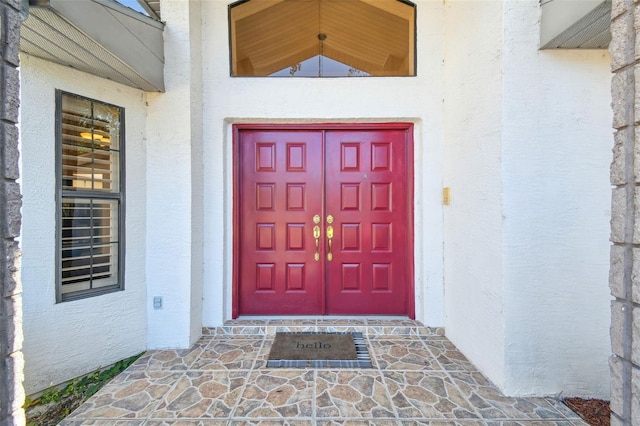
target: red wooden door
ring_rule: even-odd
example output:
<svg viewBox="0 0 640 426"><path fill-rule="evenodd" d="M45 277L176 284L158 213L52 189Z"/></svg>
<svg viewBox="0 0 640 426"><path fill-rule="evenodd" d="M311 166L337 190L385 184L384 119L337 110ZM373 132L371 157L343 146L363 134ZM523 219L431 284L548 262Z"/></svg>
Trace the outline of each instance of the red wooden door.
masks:
<svg viewBox="0 0 640 426"><path fill-rule="evenodd" d="M315 260L314 215L322 215L322 183L323 179L322 146L322 133L315 131L257 131L247 130L241 132L239 143L240 172L239 253L239 314L286 315L323 314L324 292L322 262Z"/></svg>
<svg viewBox="0 0 640 426"><path fill-rule="evenodd" d="M392 315L413 315L409 307L412 231L410 223L408 164L410 159L406 129L257 130L241 129L237 136L239 165L238 176L237 269L238 314L247 315L379 314Z"/></svg>
<svg viewBox="0 0 640 426"><path fill-rule="evenodd" d="M410 260L406 254L412 233L409 227L407 199L407 155L406 131L396 130L354 131L329 131L326 136L326 179L327 215L333 215L334 236L332 261L328 261L328 278L327 314L377 314L398 315L407 314L407 292L410 274Z"/></svg>

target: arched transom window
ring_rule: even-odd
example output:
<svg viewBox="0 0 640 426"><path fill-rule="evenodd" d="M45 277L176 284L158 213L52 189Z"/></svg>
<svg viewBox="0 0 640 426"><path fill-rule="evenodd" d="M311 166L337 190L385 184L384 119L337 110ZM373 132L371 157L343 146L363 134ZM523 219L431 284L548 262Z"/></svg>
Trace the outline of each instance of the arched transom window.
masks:
<svg viewBox="0 0 640 426"><path fill-rule="evenodd" d="M415 76L415 6L406 0L245 0L230 5L231 75L238 76L330 77L349 76Z"/></svg>

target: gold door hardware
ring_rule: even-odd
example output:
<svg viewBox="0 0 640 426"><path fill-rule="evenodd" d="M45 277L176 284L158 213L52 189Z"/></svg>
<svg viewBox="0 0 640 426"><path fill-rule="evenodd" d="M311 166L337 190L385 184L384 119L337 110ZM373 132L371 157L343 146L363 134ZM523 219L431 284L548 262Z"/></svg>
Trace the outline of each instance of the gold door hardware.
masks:
<svg viewBox="0 0 640 426"><path fill-rule="evenodd" d="M320 215L314 215L313 219L313 223L317 224L315 225L313 229L313 233L315 241L316 252L314 256L315 261L319 261L320 259L319 248L319 242L321 235L321 230L319 225L318 224L320 223L321 219Z"/></svg>
<svg viewBox="0 0 640 426"><path fill-rule="evenodd" d="M326 231L328 240L333 238L333 228L330 224L330 226L328 226Z"/></svg>
<svg viewBox="0 0 640 426"><path fill-rule="evenodd" d="M330 225L333 223L334 219L332 215L328 215L326 219L326 221L329 225L326 229L326 233L328 241L328 248L327 259L328 261L332 261L333 257L332 252L332 239L334 235L334 231L333 226Z"/></svg>
<svg viewBox="0 0 640 426"><path fill-rule="evenodd" d="M319 247L319 241L321 234L320 226L316 225L313 229L313 234L315 239L315 243L316 251L314 258L316 262L320 260Z"/></svg>
<svg viewBox="0 0 640 426"><path fill-rule="evenodd" d="M450 205L451 199L450 191L450 187L444 187L443 190L443 204L446 205Z"/></svg>
<svg viewBox="0 0 640 426"><path fill-rule="evenodd" d="M327 229L328 247L327 260L331 262L333 257L332 252L332 245L333 231L333 227L328 225Z"/></svg>

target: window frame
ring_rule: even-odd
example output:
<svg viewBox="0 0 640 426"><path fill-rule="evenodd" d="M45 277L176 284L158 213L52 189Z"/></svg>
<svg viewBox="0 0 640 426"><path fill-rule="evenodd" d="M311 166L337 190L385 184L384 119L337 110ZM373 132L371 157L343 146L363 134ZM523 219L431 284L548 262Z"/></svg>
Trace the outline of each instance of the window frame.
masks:
<svg viewBox="0 0 640 426"><path fill-rule="evenodd" d="M232 8L249 2L253 0L237 0L227 4L227 20L228 54L229 77L234 78L302 78L320 79L343 78L355 78L351 76L327 76L311 77L307 76L277 77L266 75L249 76L247 75L234 75L233 68L234 70L234 39L232 17ZM413 47L410 52L413 56L413 66L410 70L413 74L401 75L358 76L357 78L413 78L418 77L418 20L418 4L411 0L394 0L396 1L412 8L413 8L413 33L412 37Z"/></svg>
<svg viewBox="0 0 640 426"><path fill-rule="evenodd" d="M125 188L126 177L125 170L125 108L120 106L77 94L56 89L55 96L55 173L56 223L55 242L56 250L55 287L56 303L78 300L125 290L125 249L126 245L125 218L126 193ZM95 103L118 109L120 118L118 157L117 163L118 169L118 190L113 192L98 191L85 189L73 191L63 189L63 162L62 105L64 95L91 102L92 108ZM62 291L62 220L63 198L95 199L109 201L117 201L117 234L118 241L117 270L114 274L117 279L117 283L113 285L76 291L65 294Z"/></svg>

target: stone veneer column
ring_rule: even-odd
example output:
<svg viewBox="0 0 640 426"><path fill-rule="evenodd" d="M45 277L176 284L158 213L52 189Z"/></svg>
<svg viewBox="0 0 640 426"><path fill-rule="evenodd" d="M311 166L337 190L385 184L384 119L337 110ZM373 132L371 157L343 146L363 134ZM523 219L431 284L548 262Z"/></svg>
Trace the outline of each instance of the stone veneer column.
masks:
<svg viewBox="0 0 640 426"><path fill-rule="evenodd" d="M613 244L611 251L610 289L615 299L612 303L611 341L613 354L610 359L612 426L621 425L640 426L640 34L640 4L633 0L612 0L612 23L611 27L613 38L609 48L612 58L612 90L613 124L615 131L611 180L613 186L612 201L611 240Z"/></svg>
<svg viewBox="0 0 640 426"><path fill-rule="evenodd" d="M18 155L18 137L19 77L18 67L19 63L20 0L0 0L0 54L2 62L0 69L2 101L0 107L0 284L0 425L25 425L24 411L22 407L24 399L23 378L22 331L22 304L21 295L22 289L19 272L19 263L20 251L16 239L19 235L21 224L21 198L19 184L15 181L19 178Z"/></svg>

